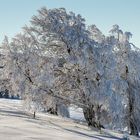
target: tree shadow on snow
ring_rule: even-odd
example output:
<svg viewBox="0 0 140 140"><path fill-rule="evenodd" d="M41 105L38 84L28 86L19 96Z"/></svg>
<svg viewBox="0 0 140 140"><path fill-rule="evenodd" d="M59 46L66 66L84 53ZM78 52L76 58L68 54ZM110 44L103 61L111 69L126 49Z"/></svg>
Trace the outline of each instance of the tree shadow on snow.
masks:
<svg viewBox="0 0 140 140"><path fill-rule="evenodd" d="M109 134L108 136L107 135L104 136L102 133L101 135L97 135L95 134L95 135L93 134L93 135L90 135L76 130L68 129L63 127L59 125L51 122L50 122L52 125L56 126L66 131L80 135L80 136L85 136L85 137L92 138L92 139L96 139L96 140L105 140L107 138L111 140L113 139L113 140L120 140L120 138L119 137L116 137ZM94 136L93 136L94 135Z"/></svg>
<svg viewBox="0 0 140 140"><path fill-rule="evenodd" d="M18 111L14 111L4 110L0 110L0 115L5 116L19 117L22 118L28 118L29 120L30 117L31 116L25 113L26 112Z"/></svg>

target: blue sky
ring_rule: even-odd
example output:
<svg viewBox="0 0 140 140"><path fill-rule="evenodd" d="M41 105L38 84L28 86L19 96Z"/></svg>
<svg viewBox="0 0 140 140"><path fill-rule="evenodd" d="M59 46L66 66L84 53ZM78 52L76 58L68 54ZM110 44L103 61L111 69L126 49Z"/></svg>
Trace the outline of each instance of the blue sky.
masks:
<svg viewBox="0 0 140 140"><path fill-rule="evenodd" d="M140 47L140 0L0 0L0 43L2 40L4 35L6 35L10 37L12 37L17 33L21 31L21 27L22 27L26 24L28 24L31 17L35 14L37 14L37 9L41 8L41 7L45 6L48 8L52 8L65 7L68 11L72 11L78 14L80 13L86 20L87 25L88 24L96 24L96 25L104 34L108 34L108 29L109 31L113 24L117 24L125 31L129 31L133 34L133 38L131 40L136 46Z"/></svg>

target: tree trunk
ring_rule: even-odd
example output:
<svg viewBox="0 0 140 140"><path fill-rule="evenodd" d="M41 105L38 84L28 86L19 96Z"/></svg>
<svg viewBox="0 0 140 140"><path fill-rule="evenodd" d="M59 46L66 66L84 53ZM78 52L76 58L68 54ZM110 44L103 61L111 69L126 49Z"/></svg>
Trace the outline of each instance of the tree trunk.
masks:
<svg viewBox="0 0 140 140"><path fill-rule="evenodd" d="M35 120L36 114L36 112L34 111L33 117Z"/></svg>
<svg viewBox="0 0 140 140"><path fill-rule="evenodd" d="M118 38L117 37L118 41L119 43L120 38L120 34L118 33L117 32Z"/></svg>
<svg viewBox="0 0 140 140"><path fill-rule="evenodd" d="M94 110L94 106L93 105L89 105L89 107L87 108L83 108L83 112L86 122L87 120L88 126L94 127L99 129L104 128L100 123L97 119L96 121L95 114L96 112Z"/></svg>
<svg viewBox="0 0 140 140"><path fill-rule="evenodd" d="M95 114L93 110L93 107L89 108L83 108L83 110L84 116L88 124L88 126L93 126L94 125L93 121L95 117Z"/></svg>
<svg viewBox="0 0 140 140"><path fill-rule="evenodd" d="M138 136L138 130L136 124L137 123L133 120L135 120L134 113L134 98L131 96L129 96L129 121L130 133L131 135L135 135Z"/></svg>
<svg viewBox="0 0 140 140"><path fill-rule="evenodd" d="M133 92L131 85L132 86L128 81L129 88L128 89L128 94L129 106L128 119L130 131L130 134L133 135L138 136L139 134L136 122L135 123L135 118L134 113L135 115L134 108L134 104L135 100L133 96L135 95L132 94Z"/></svg>
<svg viewBox="0 0 140 140"><path fill-rule="evenodd" d="M57 111L57 107L53 108L55 107L51 107L46 111L49 112L51 114L58 115Z"/></svg>
<svg viewBox="0 0 140 140"><path fill-rule="evenodd" d="M130 135L140 136L139 135L139 133L137 128L135 124L135 122L131 121L130 122L129 126L130 124Z"/></svg>

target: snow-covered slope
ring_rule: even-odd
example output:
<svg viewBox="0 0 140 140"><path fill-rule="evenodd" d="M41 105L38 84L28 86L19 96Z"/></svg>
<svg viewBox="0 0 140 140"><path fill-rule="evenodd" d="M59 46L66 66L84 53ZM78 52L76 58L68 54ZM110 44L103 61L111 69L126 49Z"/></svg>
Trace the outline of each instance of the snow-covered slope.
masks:
<svg viewBox="0 0 140 140"><path fill-rule="evenodd" d="M63 118L47 114L41 113L37 113L37 118L33 119L31 114L23 112L22 110L22 106L21 101L18 100L0 99L0 140L118 140L123 138L123 134L118 133L111 131L106 130L102 130L100 134L98 131L92 130L89 128L84 124L77 123L70 119ZM138 140L138 138L132 137L130 139Z"/></svg>

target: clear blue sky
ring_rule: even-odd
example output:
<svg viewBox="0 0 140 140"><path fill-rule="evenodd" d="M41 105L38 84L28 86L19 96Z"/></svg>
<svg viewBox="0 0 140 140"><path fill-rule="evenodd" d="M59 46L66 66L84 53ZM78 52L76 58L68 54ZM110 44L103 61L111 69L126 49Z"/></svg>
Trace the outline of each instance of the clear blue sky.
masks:
<svg viewBox="0 0 140 140"><path fill-rule="evenodd" d="M37 13L36 10L44 6L48 8L52 8L65 7L68 11L72 11L78 14L80 13L86 20L87 25L88 24L96 24L99 29L105 34L107 34L109 29L111 28L113 24L118 24L123 30L132 32L133 36L133 38L131 41L135 44L140 47L140 0L0 0L0 43L2 40L4 35L8 35L9 37L13 37L16 33L20 32L22 27L26 24L28 24L30 19L33 15Z"/></svg>

